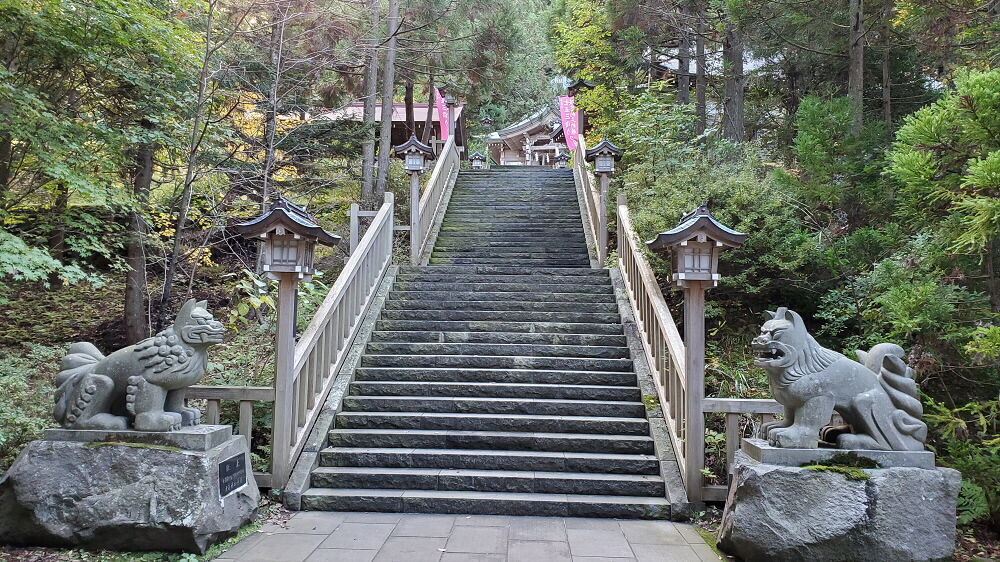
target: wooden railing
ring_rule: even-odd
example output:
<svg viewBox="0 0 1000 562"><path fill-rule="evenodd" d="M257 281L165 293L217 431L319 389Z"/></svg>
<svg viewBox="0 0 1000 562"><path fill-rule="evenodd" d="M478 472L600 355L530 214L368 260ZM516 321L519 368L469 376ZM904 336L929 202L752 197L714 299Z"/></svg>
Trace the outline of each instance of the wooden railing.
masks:
<svg viewBox="0 0 1000 562"><path fill-rule="evenodd" d="M762 422L783 411L775 400L704 398L704 373L686 373L686 348L652 269L642 252L643 244L637 239L624 195L619 195L617 203L617 246L620 272L634 313L646 360L652 371L657 393L690 501L710 500L720 501L725 499L726 486L703 485L702 471L705 467L704 438L706 413L725 413L726 467L730 467L743 435L740 422L743 415L762 415Z"/></svg>
<svg viewBox="0 0 1000 562"><path fill-rule="evenodd" d="M453 136L446 141L437 157L434 169L428 182L420 198L418 224L416 228L412 224L410 235L416 243L413 253L416 256L423 256L428 247L435 220L441 210L448 187L455 179L460 170L461 158Z"/></svg>
<svg viewBox="0 0 1000 562"><path fill-rule="evenodd" d="M219 400L236 400L240 402L239 432L250 438L254 402L274 402L270 472L257 475L258 485L282 488L323 406L325 400L360 328L360 322L375 297L376 290L391 262L392 254L394 211L394 196L390 191L368 229L295 346L290 380L276 380L274 387L197 386L188 390L188 398L208 400L206 417L209 422L218 422Z"/></svg>
<svg viewBox="0 0 1000 562"><path fill-rule="evenodd" d="M607 221L606 202L601 201L600 193L594 189L594 179L585 158L586 150L586 141L584 135L580 134L577 146L572 155L572 166L576 180L580 186L584 196L584 201L587 214L591 238L595 246L597 259L597 268L603 268L607 255Z"/></svg>

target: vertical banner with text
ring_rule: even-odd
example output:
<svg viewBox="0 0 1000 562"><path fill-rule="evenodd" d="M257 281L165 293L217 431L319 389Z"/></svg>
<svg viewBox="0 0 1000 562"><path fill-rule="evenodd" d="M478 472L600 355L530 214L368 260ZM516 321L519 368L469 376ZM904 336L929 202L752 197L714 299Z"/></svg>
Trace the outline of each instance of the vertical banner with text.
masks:
<svg viewBox="0 0 1000 562"><path fill-rule="evenodd" d="M560 96L559 101L562 125L566 141L567 146L570 152L574 151L577 146L579 133L577 115L575 105L574 97L570 96Z"/></svg>
<svg viewBox="0 0 1000 562"><path fill-rule="evenodd" d="M444 98L438 88L435 88L435 93L436 107L438 114L438 120L440 125L441 135L441 140L443 141L448 139L450 134L450 127L448 115L448 109L446 104Z"/></svg>

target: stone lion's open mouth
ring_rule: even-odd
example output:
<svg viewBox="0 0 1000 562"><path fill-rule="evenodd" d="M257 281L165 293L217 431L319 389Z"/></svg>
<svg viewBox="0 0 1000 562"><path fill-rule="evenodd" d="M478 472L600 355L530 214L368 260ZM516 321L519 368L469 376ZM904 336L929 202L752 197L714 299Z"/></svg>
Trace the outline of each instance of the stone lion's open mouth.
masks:
<svg viewBox="0 0 1000 562"><path fill-rule="evenodd" d="M756 355L757 360L777 360L783 358L785 355L784 351L781 350L776 347L768 347L768 348L757 350Z"/></svg>

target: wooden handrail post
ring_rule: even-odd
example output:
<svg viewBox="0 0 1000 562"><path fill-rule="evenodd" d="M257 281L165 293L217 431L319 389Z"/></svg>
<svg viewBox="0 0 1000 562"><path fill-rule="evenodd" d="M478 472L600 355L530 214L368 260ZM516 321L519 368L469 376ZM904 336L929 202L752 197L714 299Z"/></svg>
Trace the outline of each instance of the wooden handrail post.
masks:
<svg viewBox="0 0 1000 562"><path fill-rule="evenodd" d="M275 385L275 397L272 432L272 487L277 488L283 487L289 475L291 458L292 436L296 423L294 409L294 370L295 348L294 334L295 326L295 302L297 279L295 273L282 273L279 281L278 308L278 324Z"/></svg>
<svg viewBox="0 0 1000 562"><path fill-rule="evenodd" d="M351 203L349 214L350 216L350 250L349 254L353 255L357 247L359 239L360 224L360 219L359 215L360 207L358 203Z"/></svg>
<svg viewBox="0 0 1000 562"><path fill-rule="evenodd" d="M607 213L608 202L610 174L606 173L600 173L600 196L598 213L599 219L599 227L598 254L599 265L603 267L606 261L608 252L608 211Z"/></svg>
<svg viewBox="0 0 1000 562"><path fill-rule="evenodd" d="M421 254L422 230L420 226L421 222L420 209L420 186L419 173L411 171L410 176L411 180L410 187L410 233L411 265L419 265Z"/></svg>
<svg viewBox="0 0 1000 562"><path fill-rule="evenodd" d="M687 421L685 449L687 494L690 501L700 501L702 497L702 471L704 467L705 433L705 426L703 410L704 390L705 344L705 284L700 281L688 281L684 290L685 299L684 310L684 338L686 346L685 367L687 377L686 400Z"/></svg>

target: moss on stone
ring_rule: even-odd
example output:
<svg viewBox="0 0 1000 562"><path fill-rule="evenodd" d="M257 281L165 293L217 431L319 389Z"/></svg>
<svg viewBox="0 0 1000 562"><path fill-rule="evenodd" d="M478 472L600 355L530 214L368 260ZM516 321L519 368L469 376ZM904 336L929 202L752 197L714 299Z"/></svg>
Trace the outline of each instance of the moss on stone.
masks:
<svg viewBox="0 0 1000 562"><path fill-rule="evenodd" d="M116 442L106 441L104 442L91 442L83 444L85 447L94 448L109 446L125 446L135 448L160 450L164 451L177 452L183 451L183 449L177 447L161 445L130 442Z"/></svg>
<svg viewBox="0 0 1000 562"><path fill-rule="evenodd" d="M832 472L842 474L847 480L854 481L865 481L870 479L870 475L861 468L846 466L835 466L816 464L814 465L804 465L802 468L813 471L820 472Z"/></svg>

